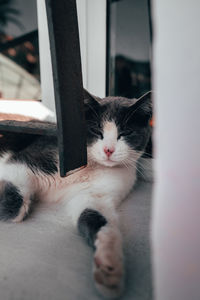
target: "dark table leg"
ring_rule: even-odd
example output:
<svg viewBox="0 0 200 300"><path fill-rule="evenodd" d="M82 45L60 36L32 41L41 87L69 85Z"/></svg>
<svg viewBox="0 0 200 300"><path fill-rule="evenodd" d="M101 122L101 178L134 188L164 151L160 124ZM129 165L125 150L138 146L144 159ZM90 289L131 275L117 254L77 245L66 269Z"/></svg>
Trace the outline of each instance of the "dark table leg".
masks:
<svg viewBox="0 0 200 300"><path fill-rule="evenodd" d="M58 132L60 167L60 175L65 177L68 172L86 165L87 163L86 140L86 134L83 105L83 91L80 52L78 24L77 19L76 0L46 0L46 4L49 32L51 53L53 72L55 95Z"/></svg>

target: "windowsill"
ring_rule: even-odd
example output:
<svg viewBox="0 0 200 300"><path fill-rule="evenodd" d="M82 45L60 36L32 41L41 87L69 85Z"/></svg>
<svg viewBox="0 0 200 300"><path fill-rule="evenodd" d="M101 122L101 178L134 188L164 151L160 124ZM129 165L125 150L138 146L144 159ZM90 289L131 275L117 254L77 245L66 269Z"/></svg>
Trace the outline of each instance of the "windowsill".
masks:
<svg viewBox="0 0 200 300"><path fill-rule="evenodd" d="M38 120L43 121L55 122L55 114L49 109L42 104L41 101L33 100L10 100L0 99L0 120L8 120L25 121L29 121L34 119Z"/></svg>

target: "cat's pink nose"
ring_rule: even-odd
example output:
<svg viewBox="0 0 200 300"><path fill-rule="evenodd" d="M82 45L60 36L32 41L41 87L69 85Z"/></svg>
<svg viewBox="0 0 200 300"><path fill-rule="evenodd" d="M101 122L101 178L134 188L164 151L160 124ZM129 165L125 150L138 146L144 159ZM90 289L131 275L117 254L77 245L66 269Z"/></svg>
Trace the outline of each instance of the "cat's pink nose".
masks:
<svg viewBox="0 0 200 300"><path fill-rule="evenodd" d="M108 147L110 148L106 147L104 149L105 154L109 157L110 155L111 157L111 154L116 150L112 147Z"/></svg>

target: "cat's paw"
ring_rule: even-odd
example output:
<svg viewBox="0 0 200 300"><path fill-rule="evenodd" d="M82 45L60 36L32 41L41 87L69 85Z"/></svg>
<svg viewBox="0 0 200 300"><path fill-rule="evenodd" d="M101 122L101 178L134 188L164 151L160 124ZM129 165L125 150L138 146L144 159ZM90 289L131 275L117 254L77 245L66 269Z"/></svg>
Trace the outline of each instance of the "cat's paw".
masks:
<svg viewBox="0 0 200 300"><path fill-rule="evenodd" d="M25 202L24 200L23 203L21 207L18 212L17 216L13 219L12 220L13 223L19 223L23 221L27 216L28 215L31 201L28 198Z"/></svg>
<svg viewBox="0 0 200 300"><path fill-rule="evenodd" d="M94 268L93 273L96 287L99 292L105 297L109 299L114 299L119 298L123 291L124 268L123 267L123 257L121 241L121 237L118 231L112 228L106 226L101 229L97 235L97 238L95 243L96 251L94 257Z"/></svg>

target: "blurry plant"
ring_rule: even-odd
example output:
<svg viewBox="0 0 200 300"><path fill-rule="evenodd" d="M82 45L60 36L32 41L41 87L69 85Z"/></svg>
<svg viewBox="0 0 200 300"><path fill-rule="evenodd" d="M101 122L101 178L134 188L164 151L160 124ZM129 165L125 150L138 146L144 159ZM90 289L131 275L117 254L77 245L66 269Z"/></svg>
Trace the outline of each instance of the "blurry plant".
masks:
<svg viewBox="0 0 200 300"><path fill-rule="evenodd" d="M16 8L12 7L15 1L11 0L0 0L0 23L1 29L0 27L0 32L3 33L3 31L2 27L5 27L9 21L15 24L19 27L21 28L23 27L21 23L20 23L16 17L17 15L18 17L20 13L19 12Z"/></svg>

